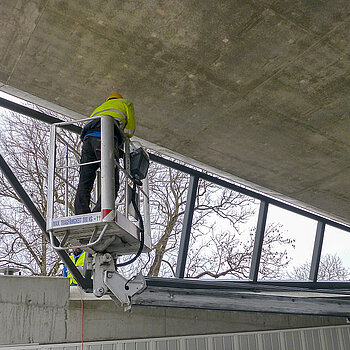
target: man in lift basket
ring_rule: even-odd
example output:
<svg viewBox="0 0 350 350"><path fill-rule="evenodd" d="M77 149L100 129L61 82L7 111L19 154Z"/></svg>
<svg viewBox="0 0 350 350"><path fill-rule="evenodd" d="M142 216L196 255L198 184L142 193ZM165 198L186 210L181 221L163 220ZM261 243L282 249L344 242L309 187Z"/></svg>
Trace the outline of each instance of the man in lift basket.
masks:
<svg viewBox="0 0 350 350"><path fill-rule="evenodd" d="M105 115L111 116L117 119L120 129L124 132L126 136L130 138L134 135L135 129L135 121L133 104L118 93L114 93L109 96L107 100L93 111L90 117ZM74 205L76 215L91 212L90 205L90 199L91 193L96 176L96 172L100 165L97 163L80 166L79 182ZM95 119L84 126L81 135L81 139L83 142L80 164L101 160L101 123L100 119ZM114 132L115 141L118 147L122 145L123 141L119 128L116 126ZM116 197L119 189L119 172L116 166L115 173L115 195ZM92 211L97 212L101 211L101 200L99 199ZM116 154L117 162L120 155Z"/></svg>

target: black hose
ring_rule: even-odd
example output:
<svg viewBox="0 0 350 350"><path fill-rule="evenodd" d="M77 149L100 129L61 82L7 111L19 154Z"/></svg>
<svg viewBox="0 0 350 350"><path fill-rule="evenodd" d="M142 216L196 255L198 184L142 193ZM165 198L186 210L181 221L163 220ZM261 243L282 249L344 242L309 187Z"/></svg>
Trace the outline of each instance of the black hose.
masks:
<svg viewBox="0 0 350 350"><path fill-rule="evenodd" d="M135 179L133 180L132 197L133 198L131 198L133 206L138 217L140 225L140 245L138 250L135 256L131 259L125 262L119 263L116 264L116 267L122 267L130 264L134 262L141 254L143 250L144 244L144 227L143 220L136 202L136 185L138 181Z"/></svg>

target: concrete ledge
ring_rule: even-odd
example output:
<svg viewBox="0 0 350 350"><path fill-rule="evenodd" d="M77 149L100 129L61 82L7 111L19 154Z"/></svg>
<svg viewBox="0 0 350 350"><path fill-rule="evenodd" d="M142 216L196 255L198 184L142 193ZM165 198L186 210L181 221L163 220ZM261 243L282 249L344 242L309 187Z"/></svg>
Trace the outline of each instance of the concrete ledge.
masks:
<svg viewBox="0 0 350 350"><path fill-rule="evenodd" d="M77 342L81 341L81 328L83 319L84 341L93 341L146 338L240 332L285 329L337 325L346 324L346 319L342 317L332 317L272 314L252 312L223 311L141 306L134 306L130 311L125 312L120 308L107 296L99 299L90 294L80 293L79 288L69 288L68 278L25 277L21 276L0 276L0 344L4 345L36 343L44 344Z"/></svg>

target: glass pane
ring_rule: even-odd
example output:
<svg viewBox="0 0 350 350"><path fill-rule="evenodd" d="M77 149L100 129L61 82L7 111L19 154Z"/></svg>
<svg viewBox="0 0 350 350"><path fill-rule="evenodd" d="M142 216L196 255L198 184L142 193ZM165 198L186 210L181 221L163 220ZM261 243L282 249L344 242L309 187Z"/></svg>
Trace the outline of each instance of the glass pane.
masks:
<svg viewBox="0 0 350 350"><path fill-rule="evenodd" d="M318 276L318 280L350 280L350 233L330 226L326 224L319 271Z"/></svg>
<svg viewBox="0 0 350 350"><path fill-rule="evenodd" d="M317 225L316 221L303 216L275 206L271 205L269 206L261 260L258 278L266 280L308 280L309 274Z"/></svg>
<svg viewBox="0 0 350 350"><path fill-rule="evenodd" d="M252 231L257 220L258 208L258 201L250 197L205 181L200 180L198 187L198 195L195 208L187 261L185 272L185 277L209 279L248 279L251 260L254 235Z"/></svg>

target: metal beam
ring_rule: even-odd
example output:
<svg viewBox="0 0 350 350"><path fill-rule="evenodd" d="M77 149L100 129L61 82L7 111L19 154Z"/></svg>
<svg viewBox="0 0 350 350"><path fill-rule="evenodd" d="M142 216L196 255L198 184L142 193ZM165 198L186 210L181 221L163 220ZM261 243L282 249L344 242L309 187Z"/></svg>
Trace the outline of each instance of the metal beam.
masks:
<svg viewBox="0 0 350 350"><path fill-rule="evenodd" d="M259 267L262 250L264 236L266 224L268 208L269 203L261 200L260 204L258 220L255 238L253 251L249 279L256 282L258 278Z"/></svg>
<svg viewBox="0 0 350 350"><path fill-rule="evenodd" d="M0 169L4 174L7 179L16 192L19 197L30 213L39 227L49 240L49 236L46 230L46 222L30 198L27 193L18 180L0 153ZM66 252L62 251L57 252L61 259L66 265L76 280L83 289L87 291L92 289L92 281L84 278L79 271ZM55 244L59 244L58 240L55 238L56 241Z"/></svg>
<svg viewBox="0 0 350 350"><path fill-rule="evenodd" d="M150 159L158 163L166 166L180 171L188 174L197 176L201 179L211 182L215 184L232 190L246 195L261 201L265 201L280 208L287 210L318 221L322 221L329 225L340 229L345 231L350 232L350 226L335 221L331 219L292 205L274 198L268 196L261 193L245 187L240 186L235 184L194 169L162 157L158 155L150 153Z"/></svg>
<svg viewBox="0 0 350 350"><path fill-rule="evenodd" d="M173 278L146 277L147 286L152 287L164 287L190 289L208 289L212 290L216 289L229 290L268 291L304 292L308 292L309 291L321 293L322 292L350 296L350 282L346 281L323 281L313 282L309 281L261 280L257 282L253 282L249 280L213 280Z"/></svg>
<svg viewBox="0 0 350 350"><path fill-rule="evenodd" d="M309 278L311 281L316 282L318 273L321 255L324 236L325 228L325 223L321 221L319 221L317 225L316 233L313 252L310 270Z"/></svg>
<svg viewBox="0 0 350 350"><path fill-rule="evenodd" d="M197 176L191 175L189 183L189 186L187 194L187 199L182 230L180 245L177 263L176 272L176 278L183 278L185 269L188 251L192 222L194 210L195 201L197 192L199 178Z"/></svg>
<svg viewBox="0 0 350 350"><path fill-rule="evenodd" d="M62 120L58 118L50 116L47 114L19 104L5 99L0 97L0 107L2 107L12 111L32 118L38 120L42 121L49 124L53 124L55 123L62 122ZM80 133L82 129L79 127L75 125L66 125L61 127L65 129L75 133L80 134Z"/></svg>
<svg viewBox="0 0 350 350"><path fill-rule="evenodd" d="M321 295L313 294L313 296L303 293L295 293L291 295L264 293L241 292L224 290L192 289L188 289L153 287L148 287L146 290L132 298L132 304L137 305L163 307L190 308L210 310L237 311L263 312L288 314L311 315L336 316L350 317L350 300L332 297L331 295Z"/></svg>

